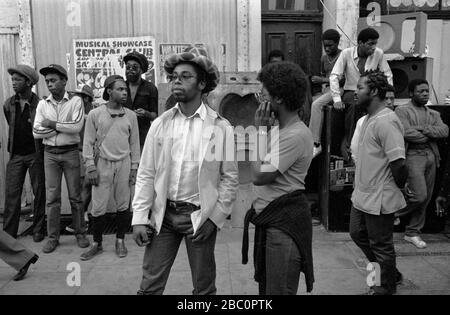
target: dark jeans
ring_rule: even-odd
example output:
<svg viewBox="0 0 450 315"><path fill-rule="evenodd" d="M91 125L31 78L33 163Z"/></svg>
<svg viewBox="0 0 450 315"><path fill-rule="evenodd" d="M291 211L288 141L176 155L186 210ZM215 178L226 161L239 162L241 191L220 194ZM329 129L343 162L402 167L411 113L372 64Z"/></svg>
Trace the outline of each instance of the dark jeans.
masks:
<svg viewBox="0 0 450 315"><path fill-rule="evenodd" d="M259 294L262 295L296 295L298 290L301 267L301 257L297 246L293 239L287 234L280 230L272 228L266 229L266 279L265 288L260 287Z"/></svg>
<svg viewBox="0 0 450 315"><path fill-rule="evenodd" d="M159 235L155 236L152 243L145 250L143 266L143 277L138 294L149 295L159 295L163 294L171 268L176 257L181 242L184 238L185 240L194 288L193 295L212 295L216 294L216 288L215 284L216 274L216 268L214 252L216 239L217 231L205 241L200 243L193 243L188 236L192 235L191 211L187 210L177 210L167 207L162 228Z"/></svg>
<svg viewBox="0 0 450 315"><path fill-rule="evenodd" d="M47 198L46 204L48 220L48 234L49 238L58 240L60 235L61 194L62 175L64 174L67 186L71 208L73 221L73 226L75 230L75 234L81 234L85 233L85 223L82 219L83 213L80 189L80 162L78 150L73 150L63 154L56 154L45 152L44 161L45 167Z"/></svg>
<svg viewBox="0 0 450 315"><path fill-rule="evenodd" d="M5 196L4 223L4 230L16 239L18 231L21 209L21 200L24 183L27 171L29 172L34 196L33 219L34 217L33 228L33 233L44 233L45 215L45 181L44 164L42 158L37 154L33 154L24 156L18 155L13 155L11 159L7 164L6 177L7 182Z"/></svg>
<svg viewBox="0 0 450 315"><path fill-rule="evenodd" d="M342 96L342 100L345 105L345 121L344 132L345 130L344 138L341 145L341 150L343 157L347 160L351 159L349 153L351 141L356 127L357 120L362 117L364 113L362 111L357 105L355 101L355 91L346 90Z"/></svg>
<svg viewBox="0 0 450 315"><path fill-rule="evenodd" d="M384 294L393 294L396 290L396 257L393 239L394 214L382 214L378 216L365 213L352 207L350 219L350 236L359 248L362 250L369 261L379 263L381 270L381 286L377 286L373 288L377 293Z"/></svg>

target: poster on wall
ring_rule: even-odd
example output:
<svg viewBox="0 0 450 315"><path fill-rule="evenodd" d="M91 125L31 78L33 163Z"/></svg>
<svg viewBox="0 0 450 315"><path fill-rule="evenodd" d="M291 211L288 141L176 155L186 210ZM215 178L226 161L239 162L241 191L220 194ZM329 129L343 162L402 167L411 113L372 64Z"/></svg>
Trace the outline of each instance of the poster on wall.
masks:
<svg viewBox="0 0 450 315"><path fill-rule="evenodd" d="M79 87L86 84L92 87L94 91L95 98L94 102L101 103L105 103L102 99L104 80L111 75L118 74L125 77L125 65L123 60L124 56L133 51L137 51L146 56L149 62L149 70L142 76L147 80L157 85L155 45L155 38L148 36L143 37L115 38L91 39L75 39L73 42L73 48L76 86Z"/></svg>
<svg viewBox="0 0 450 315"><path fill-rule="evenodd" d="M167 58L171 55L194 50L195 54L200 54L205 56L209 56L208 54L208 50L205 44L183 44L166 43L158 45L160 46L159 55L159 83L168 83L167 78L164 68L164 63Z"/></svg>

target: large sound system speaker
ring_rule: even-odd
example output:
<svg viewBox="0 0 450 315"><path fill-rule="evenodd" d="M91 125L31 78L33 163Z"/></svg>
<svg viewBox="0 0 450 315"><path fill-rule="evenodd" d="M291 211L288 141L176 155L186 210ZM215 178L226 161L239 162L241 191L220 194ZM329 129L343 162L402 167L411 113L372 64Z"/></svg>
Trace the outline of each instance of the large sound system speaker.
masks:
<svg viewBox="0 0 450 315"><path fill-rule="evenodd" d="M420 58L408 57L403 60L394 60L389 62L389 64L393 73L393 77L395 92L395 97L398 99L403 99L410 98L408 87L410 81L416 79L426 79L430 84L432 83L433 67L433 58Z"/></svg>

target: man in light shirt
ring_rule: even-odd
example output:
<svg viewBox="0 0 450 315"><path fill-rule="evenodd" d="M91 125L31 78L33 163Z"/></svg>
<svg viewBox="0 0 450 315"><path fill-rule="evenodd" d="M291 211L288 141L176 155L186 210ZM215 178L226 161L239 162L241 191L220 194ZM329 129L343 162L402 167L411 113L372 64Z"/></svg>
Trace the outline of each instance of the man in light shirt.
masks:
<svg viewBox="0 0 450 315"><path fill-rule="evenodd" d="M141 162L139 167L133 204L133 218L132 222L134 238L139 246L146 246L143 268L143 277L138 295L163 294L167 280L181 242L185 239L194 288L193 295L211 295L217 292L215 284L216 272L214 252L217 230L221 228L232 209L239 183L237 164L234 158L234 134L229 123L208 106L202 102L202 96L217 87L219 76L217 68L208 57L186 52L168 58L165 63L165 69L171 84L172 94L177 102L176 106L167 111L153 122L145 142ZM216 158L208 158L207 153L224 152L232 159ZM151 231L150 224L156 230L157 234L150 243L147 232Z"/></svg>
<svg viewBox="0 0 450 315"><path fill-rule="evenodd" d="M358 36L358 45L350 48L344 49L340 55L330 75L330 86L334 103L333 107L338 110L345 110L345 135L341 147L342 154L345 160L349 160L348 151L355 127L356 122L362 115L359 109L355 107L355 103L354 96L359 77L367 71L378 69L386 75L389 84L393 85L393 75L382 50L376 47L379 37L379 33L374 29L368 28L361 31ZM341 96L339 81L345 75L344 95Z"/></svg>
<svg viewBox="0 0 450 315"><path fill-rule="evenodd" d="M406 207L406 202L401 191L404 187L407 179L407 170L405 160L405 146L403 136L403 127L398 117L390 110L386 108L385 97L388 84L386 76L377 70L363 75L360 79L357 86L357 102L368 114L362 124L357 146L356 159L355 185L352 197L352 205L350 220L350 234L356 245L360 248L371 263L377 263L380 267L381 273L380 277L381 283L377 283L370 289L369 294L374 295L389 295L396 293L396 285L403 278L396 268L396 258L393 240L394 213Z"/></svg>
<svg viewBox="0 0 450 315"><path fill-rule="evenodd" d="M69 96L65 89L68 77L65 69L59 65L52 64L39 71L45 78L46 83L51 95L45 99L39 102L34 123L33 134L36 139L42 139L45 146L44 161L46 185L46 202L48 234L49 239L43 249L43 253L51 253L59 246L61 202L61 184L63 172L65 177L73 218L76 238L79 247L84 248L90 246L86 236L84 220L81 220L83 211L81 198L79 145L80 141L80 132L84 124L84 111L82 101L79 96Z"/></svg>

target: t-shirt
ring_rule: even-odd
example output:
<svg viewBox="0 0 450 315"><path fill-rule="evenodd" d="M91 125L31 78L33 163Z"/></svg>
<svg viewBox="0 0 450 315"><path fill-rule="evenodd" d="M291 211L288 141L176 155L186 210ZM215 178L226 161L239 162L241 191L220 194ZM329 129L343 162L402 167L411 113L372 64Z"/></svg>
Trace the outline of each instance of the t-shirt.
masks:
<svg viewBox="0 0 450 315"><path fill-rule="evenodd" d="M273 172L278 171L282 174L276 177L275 181L268 185L254 187L256 198L253 204L256 213L260 213L269 203L278 198L293 191L305 189L305 178L312 160L313 154L313 138L309 129L303 122L299 121L283 129L276 127L272 129L268 138L268 153L263 160L262 169L268 172Z"/></svg>

